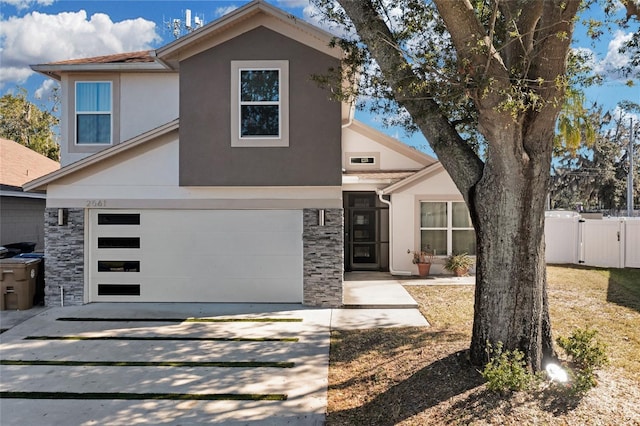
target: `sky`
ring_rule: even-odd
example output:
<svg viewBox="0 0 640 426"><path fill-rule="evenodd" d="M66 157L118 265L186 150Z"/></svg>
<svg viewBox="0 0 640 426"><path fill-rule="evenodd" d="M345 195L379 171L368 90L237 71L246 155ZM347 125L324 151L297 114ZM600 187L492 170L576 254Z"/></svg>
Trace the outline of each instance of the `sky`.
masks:
<svg viewBox="0 0 640 426"><path fill-rule="evenodd" d="M0 0L0 94L15 92L18 87L26 88L32 100L39 105L46 104L55 82L30 70L29 65L71 59L158 48L174 40L174 35L168 25L173 19L184 19L185 10L191 10L192 17L198 17L206 24L248 2L248 0L194 0L190 1L150 0ZM635 31L640 31L640 26L636 22L630 29L607 31L596 45L592 45L585 35L584 28L576 27L574 49L587 49L594 55L593 66L607 77L602 86L586 90L587 105L596 102L615 114L617 102L624 100L640 103L640 81L635 80L635 87L629 87L624 84L626 80L614 72L617 67L629 61L628 57L617 52L621 42ZM424 138L419 133L408 137L403 129L382 127L380 118L358 111L356 118L433 155ZM270 3L318 26L322 26L314 16L313 7L309 5L309 0L269 0Z"/></svg>

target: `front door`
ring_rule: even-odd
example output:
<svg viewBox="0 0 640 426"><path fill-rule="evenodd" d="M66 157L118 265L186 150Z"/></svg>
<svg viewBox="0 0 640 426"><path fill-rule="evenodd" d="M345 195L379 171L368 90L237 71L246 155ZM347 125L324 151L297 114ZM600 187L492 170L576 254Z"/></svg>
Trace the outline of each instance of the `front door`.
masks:
<svg viewBox="0 0 640 426"><path fill-rule="evenodd" d="M384 204L378 202L376 193L368 192L353 192L344 194L345 208L345 249L346 259L345 266L347 271L368 270L386 270L388 250L387 232L383 232L381 225L388 215L388 210Z"/></svg>

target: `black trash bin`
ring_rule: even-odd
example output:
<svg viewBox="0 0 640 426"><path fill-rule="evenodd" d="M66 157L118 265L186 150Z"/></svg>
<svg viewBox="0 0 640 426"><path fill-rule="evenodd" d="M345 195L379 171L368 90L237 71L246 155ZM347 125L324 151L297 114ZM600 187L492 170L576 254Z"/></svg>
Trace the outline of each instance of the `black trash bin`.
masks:
<svg viewBox="0 0 640 426"><path fill-rule="evenodd" d="M40 262L38 266L38 272L35 285L35 290L33 300L33 306L43 306L45 299L45 262L44 253L36 252L31 252L29 253L22 253L15 257L17 258L21 258L40 259Z"/></svg>
<svg viewBox="0 0 640 426"><path fill-rule="evenodd" d="M3 247L7 249L8 253L3 258L11 258L23 253L32 253L35 249L37 243L33 242L17 242L19 243L4 244Z"/></svg>

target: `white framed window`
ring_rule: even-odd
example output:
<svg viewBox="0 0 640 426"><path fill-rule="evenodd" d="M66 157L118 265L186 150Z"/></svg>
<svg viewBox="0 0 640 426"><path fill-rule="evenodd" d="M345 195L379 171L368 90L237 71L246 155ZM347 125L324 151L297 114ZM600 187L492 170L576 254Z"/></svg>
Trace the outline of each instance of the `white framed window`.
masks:
<svg viewBox="0 0 640 426"><path fill-rule="evenodd" d="M466 204L461 201L430 201L420 203L420 232L421 248L425 250L434 251L436 255L446 255L466 253L470 255L476 255L476 236Z"/></svg>
<svg viewBox="0 0 640 426"><path fill-rule="evenodd" d="M231 61L231 73L232 77L231 88L232 111L231 116L231 147L285 147L289 145L288 133L289 113L288 99L289 87L288 61Z"/></svg>
<svg viewBox="0 0 640 426"><path fill-rule="evenodd" d="M75 86L75 142L79 145L103 145L112 143L113 124L112 119L113 113L112 86L112 82L108 81L76 81Z"/></svg>

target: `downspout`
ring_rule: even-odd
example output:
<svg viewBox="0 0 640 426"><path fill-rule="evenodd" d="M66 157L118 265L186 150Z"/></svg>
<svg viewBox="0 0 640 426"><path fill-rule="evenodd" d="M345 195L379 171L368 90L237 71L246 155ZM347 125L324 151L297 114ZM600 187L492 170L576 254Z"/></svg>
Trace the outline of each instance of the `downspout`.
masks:
<svg viewBox="0 0 640 426"><path fill-rule="evenodd" d="M392 275L403 275L408 276L412 275L412 271L403 271L395 270L393 267L393 215L392 202L388 201L383 198L383 191L379 189L376 189L376 192L380 201L385 204L389 207L389 270Z"/></svg>
<svg viewBox="0 0 640 426"><path fill-rule="evenodd" d="M355 112L355 105L352 103L350 106L349 112L348 119L347 123L343 124L342 124L341 128L343 129L349 127L353 123Z"/></svg>

